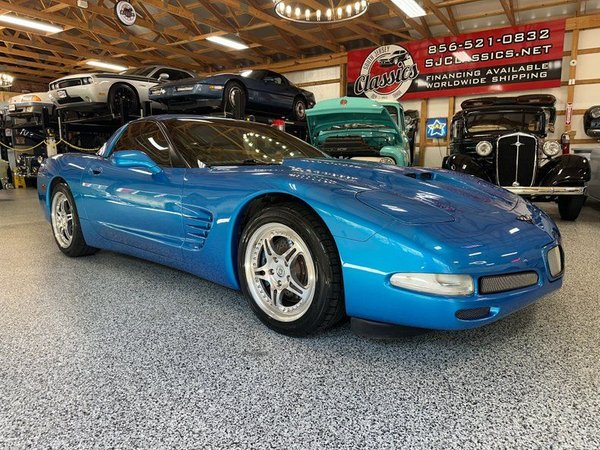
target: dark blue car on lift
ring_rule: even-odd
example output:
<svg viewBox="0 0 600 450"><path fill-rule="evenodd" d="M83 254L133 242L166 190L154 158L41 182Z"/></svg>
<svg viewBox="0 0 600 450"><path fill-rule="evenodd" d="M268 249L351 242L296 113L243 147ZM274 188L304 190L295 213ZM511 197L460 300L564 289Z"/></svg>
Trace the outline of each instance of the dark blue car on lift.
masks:
<svg viewBox="0 0 600 450"><path fill-rule="evenodd" d="M303 121L306 117L306 109L314 107L315 101L314 94L296 86L280 74L267 70L248 70L237 74L231 73L219 74L203 78L195 78L167 83L151 88L149 93L152 100L162 103L172 112L204 112L208 110L239 111L243 113L257 113L277 117L283 117L296 121Z"/></svg>

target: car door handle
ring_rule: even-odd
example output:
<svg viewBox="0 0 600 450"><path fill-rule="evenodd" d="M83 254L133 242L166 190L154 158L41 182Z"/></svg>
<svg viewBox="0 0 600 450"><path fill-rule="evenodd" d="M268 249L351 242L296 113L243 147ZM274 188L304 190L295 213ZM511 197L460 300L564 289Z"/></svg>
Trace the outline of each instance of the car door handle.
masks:
<svg viewBox="0 0 600 450"><path fill-rule="evenodd" d="M90 171L92 175L100 175L102 172L104 170L100 167L94 167L90 169Z"/></svg>

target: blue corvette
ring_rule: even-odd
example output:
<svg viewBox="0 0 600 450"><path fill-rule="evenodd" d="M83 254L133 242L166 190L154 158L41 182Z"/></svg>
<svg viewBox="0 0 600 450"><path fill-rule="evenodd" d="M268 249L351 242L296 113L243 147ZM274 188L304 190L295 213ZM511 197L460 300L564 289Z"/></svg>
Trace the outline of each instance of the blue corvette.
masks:
<svg viewBox="0 0 600 450"><path fill-rule="evenodd" d="M386 324L433 329L468 329L490 323L534 302L562 285L563 258L557 226L544 212L525 200L478 178L442 170L431 170L330 159L306 143L268 126L225 119L168 115L135 120L118 130L96 155L64 154L49 158L38 173L39 198L60 250L70 257L91 254L102 248L137 256L189 272L228 287L243 291L256 315L271 328L289 335L305 335L333 325L347 315L357 324Z"/></svg>
<svg viewBox="0 0 600 450"><path fill-rule="evenodd" d="M170 112L200 112L208 110L234 111L238 107L241 112L248 112L264 114L276 117L285 117L292 120L301 121L306 120L306 110L315 106L315 97L311 92L297 87L281 74L267 70L249 70L239 73L230 73L218 74L203 78L186 79L162 84L154 87L149 90L150 99L165 105Z"/></svg>

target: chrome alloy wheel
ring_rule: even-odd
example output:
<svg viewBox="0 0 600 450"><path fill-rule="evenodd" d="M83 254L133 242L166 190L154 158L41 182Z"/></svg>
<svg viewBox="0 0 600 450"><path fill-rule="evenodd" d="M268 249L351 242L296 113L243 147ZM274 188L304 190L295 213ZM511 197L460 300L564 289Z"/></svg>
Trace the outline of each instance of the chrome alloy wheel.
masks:
<svg viewBox="0 0 600 450"><path fill-rule="evenodd" d="M59 191L53 196L51 208L51 222L55 237L61 248L69 248L73 238L73 208L69 199L63 192Z"/></svg>
<svg viewBox="0 0 600 450"><path fill-rule="evenodd" d="M255 231L249 239L244 261L245 274L249 290L255 302L267 315L280 322L289 322L297 320L307 312L314 298L316 282L316 276L315 265L307 245L299 235L291 228L280 223L270 223L262 226Z"/></svg>
<svg viewBox="0 0 600 450"><path fill-rule="evenodd" d="M306 111L304 103L302 101L298 101L295 108L296 108L295 113L297 118L303 119L305 117L306 113Z"/></svg>
<svg viewBox="0 0 600 450"><path fill-rule="evenodd" d="M231 107L235 107L238 104L243 93L242 89L236 85L229 90L228 96L228 100Z"/></svg>

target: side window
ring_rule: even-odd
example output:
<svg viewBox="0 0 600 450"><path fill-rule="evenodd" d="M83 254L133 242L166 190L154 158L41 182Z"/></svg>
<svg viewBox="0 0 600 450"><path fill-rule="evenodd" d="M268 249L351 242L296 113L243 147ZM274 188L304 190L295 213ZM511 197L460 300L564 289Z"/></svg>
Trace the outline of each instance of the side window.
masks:
<svg viewBox="0 0 600 450"><path fill-rule="evenodd" d="M263 79L265 83L273 84L282 85L283 83L282 77L272 72L267 72Z"/></svg>
<svg viewBox="0 0 600 450"><path fill-rule="evenodd" d="M166 81L175 81L186 78L190 78L191 76L189 73L175 69L165 68L160 68L154 72L151 77L158 80L161 74L168 74L169 78Z"/></svg>
<svg viewBox="0 0 600 450"><path fill-rule="evenodd" d="M181 79L190 78L190 75L186 72L181 71L174 69L170 69L166 68L158 71L157 75L158 77L161 73L165 73L169 75L168 81L172 81L181 80Z"/></svg>
<svg viewBox="0 0 600 450"><path fill-rule="evenodd" d="M171 166L169 146L167 141L164 135L156 123L148 121L136 122L129 125L127 129L115 144L113 151L128 150L138 150L145 153L160 166L167 167Z"/></svg>

